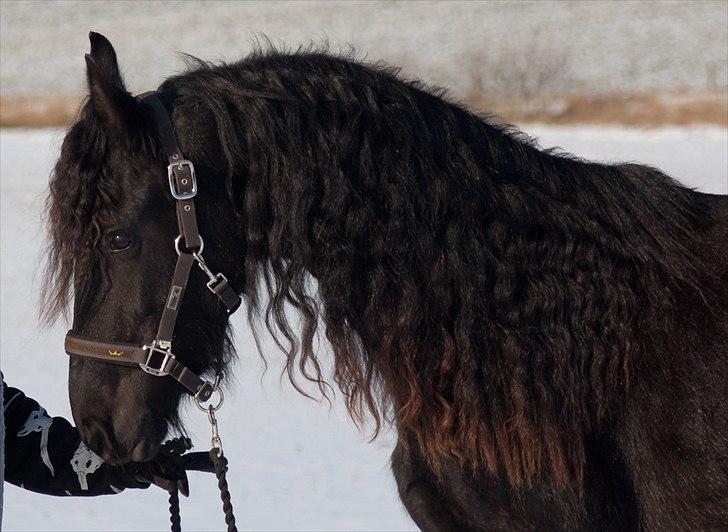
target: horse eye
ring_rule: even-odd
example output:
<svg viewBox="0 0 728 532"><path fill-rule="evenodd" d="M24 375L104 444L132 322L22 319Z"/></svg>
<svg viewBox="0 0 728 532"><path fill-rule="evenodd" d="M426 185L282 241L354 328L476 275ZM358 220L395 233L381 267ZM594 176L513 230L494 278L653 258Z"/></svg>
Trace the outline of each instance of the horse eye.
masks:
<svg viewBox="0 0 728 532"><path fill-rule="evenodd" d="M122 233L118 233L113 236L110 242L110 247L112 251L121 251L127 249L132 245L132 241L130 237Z"/></svg>

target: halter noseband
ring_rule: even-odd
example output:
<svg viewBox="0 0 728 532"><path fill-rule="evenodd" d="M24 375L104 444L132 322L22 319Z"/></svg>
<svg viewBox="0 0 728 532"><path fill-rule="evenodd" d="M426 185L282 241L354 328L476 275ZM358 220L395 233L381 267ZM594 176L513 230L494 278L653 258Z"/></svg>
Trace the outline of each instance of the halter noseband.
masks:
<svg viewBox="0 0 728 532"><path fill-rule="evenodd" d="M153 376L171 376L201 403L210 398L215 388L213 384L202 379L177 360L171 350L175 325L192 266L196 262L209 279L206 287L216 295L231 315L240 305L241 299L237 292L230 286L226 277L221 273L216 274L210 270L202 256L204 242L198 230L194 201L197 191L197 182L193 163L184 158L179 148L167 109L154 91L139 96L140 101L151 108L162 145L168 160L168 176L171 195L175 198L178 224L180 233L174 242L178 256L171 284L156 336L151 342L141 347L130 344L99 341L81 337L72 330L67 333L65 341L65 351L70 356L88 358L119 365L137 366ZM184 248L180 247L180 240L184 241Z"/></svg>

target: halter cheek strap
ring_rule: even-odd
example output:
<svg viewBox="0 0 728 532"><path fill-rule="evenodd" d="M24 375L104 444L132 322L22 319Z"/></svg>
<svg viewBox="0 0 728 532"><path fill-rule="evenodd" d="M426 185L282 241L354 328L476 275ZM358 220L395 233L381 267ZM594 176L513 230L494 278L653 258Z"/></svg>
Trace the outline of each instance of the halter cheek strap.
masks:
<svg viewBox="0 0 728 532"><path fill-rule="evenodd" d="M175 326L192 267L195 261L208 278L207 286L231 315L240 306L241 300L237 292L229 285L228 280L222 273L214 273L207 265L203 257L204 241L199 233L194 201L197 191L197 182L193 163L184 158L179 148L167 110L155 92L150 92L137 97L151 109L163 148L169 163L167 171L171 195L175 198L179 235L174 242L178 257L156 336L150 343L141 347L129 344L106 342L85 338L72 331L68 331L65 342L65 351L70 356L92 359L119 365L132 366L138 365L143 371L156 376L171 376L200 402L208 401L214 390L213 384L203 380L176 359L171 350Z"/></svg>

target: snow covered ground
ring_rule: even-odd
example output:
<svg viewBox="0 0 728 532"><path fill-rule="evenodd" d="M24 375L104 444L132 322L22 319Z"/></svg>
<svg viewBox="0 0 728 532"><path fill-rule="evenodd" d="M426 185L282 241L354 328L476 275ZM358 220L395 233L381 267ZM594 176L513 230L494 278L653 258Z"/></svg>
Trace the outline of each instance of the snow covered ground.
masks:
<svg viewBox="0 0 728 532"><path fill-rule="evenodd" d="M228 399L220 414L221 433L231 464L229 482L241 529L268 530L409 530L416 529L400 504L387 462L395 439L389 432L372 443L355 429L338 402L333 408L305 399L278 381L280 358L268 344L270 368L265 376L246 324L240 316L234 320L240 359L235 370L236 378L227 392ZM41 330L36 324L36 300L43 235L41 221L46 182L63 134L58 130L1 130L0 135L0 365L9 384L20 387L46 407L51 414L70 416L66 387L67 358L62 351L64 324ZM584 157L603 160L630 160L656 165L688 185L709 193L728 193L728 131L714 128L640 130L615 128L531 126L523 129L539 138L542 146L558 146ZM129 491L117 496L88 499L54 498L31 493L6 485L4 531L51 530L168 530L166 494L159 490ZM193 473L191 480L192 499L182 500L183 527L190 530L222 530L223 523L213 477ZM210 444L206 417L189 404L184 415L193 440L202 448ZM34 290L29 290L28 280L34 280Z"/></svg>
<svg viewBox="0 0 728 532"><path fill-rule="evenodd" d="M647 0L624 2L503 1L499 2L436 1L416 2L363 1L249 2L176 1L172 2L82 1L46 2L40 10L35 3L5 0L0 3L0 44L4 52L0 72L4 96L75 94L84 88L83 54L88 52L88 30L104 33L114 45L131 91L148 91L183 64L174 55L177 50L208 60L237 60L251 50L251 43L264 34L278 45L283 43L295 49L300 44L329 42L333 50L347 50L350 44L366 57L404 67L404 73L451 88L459 98L471 91L520 90L518 83L534 69L545 74L539 81L539 90L579 90L606 92L680 88L713 89L726 87L728 54L727 3L712 1L655 2ZM542 69L544 62L555 67L550 73Z"/></svg>

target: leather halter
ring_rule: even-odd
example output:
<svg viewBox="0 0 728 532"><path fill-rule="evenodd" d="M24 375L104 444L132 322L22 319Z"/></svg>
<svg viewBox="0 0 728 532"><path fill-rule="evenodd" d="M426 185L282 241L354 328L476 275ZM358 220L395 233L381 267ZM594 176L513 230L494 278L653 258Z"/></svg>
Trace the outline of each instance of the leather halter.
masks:
<svg viewBox="0 0 728 532"><path fill-rule="evenodd" d="M67 333L65 341L65 351L69 356L86 358L124 366L138 366L147 373L156 376L171 376L200 402L208 401L214 390L214 385L198 376L177 360L172 352L174 330L192 266L196 262L208 277L207 286L231 314L240 306L241 300L237 292L230 286L226 277L221 273L212 273L202 256L204 242L198 230L194 199L197 193L197 182L193 163L184 158L178 145L168 112L161 100L154 91L138 96L139 100L151 108L163 149L168 160L168 176L170 191L176 202L177 219L180 232L174 243L178 256L171 284L156 336L150 343L143 346L121 343L100 341L82 337L72 330ZM184 240L184 248L179 244Z"/></svg>

